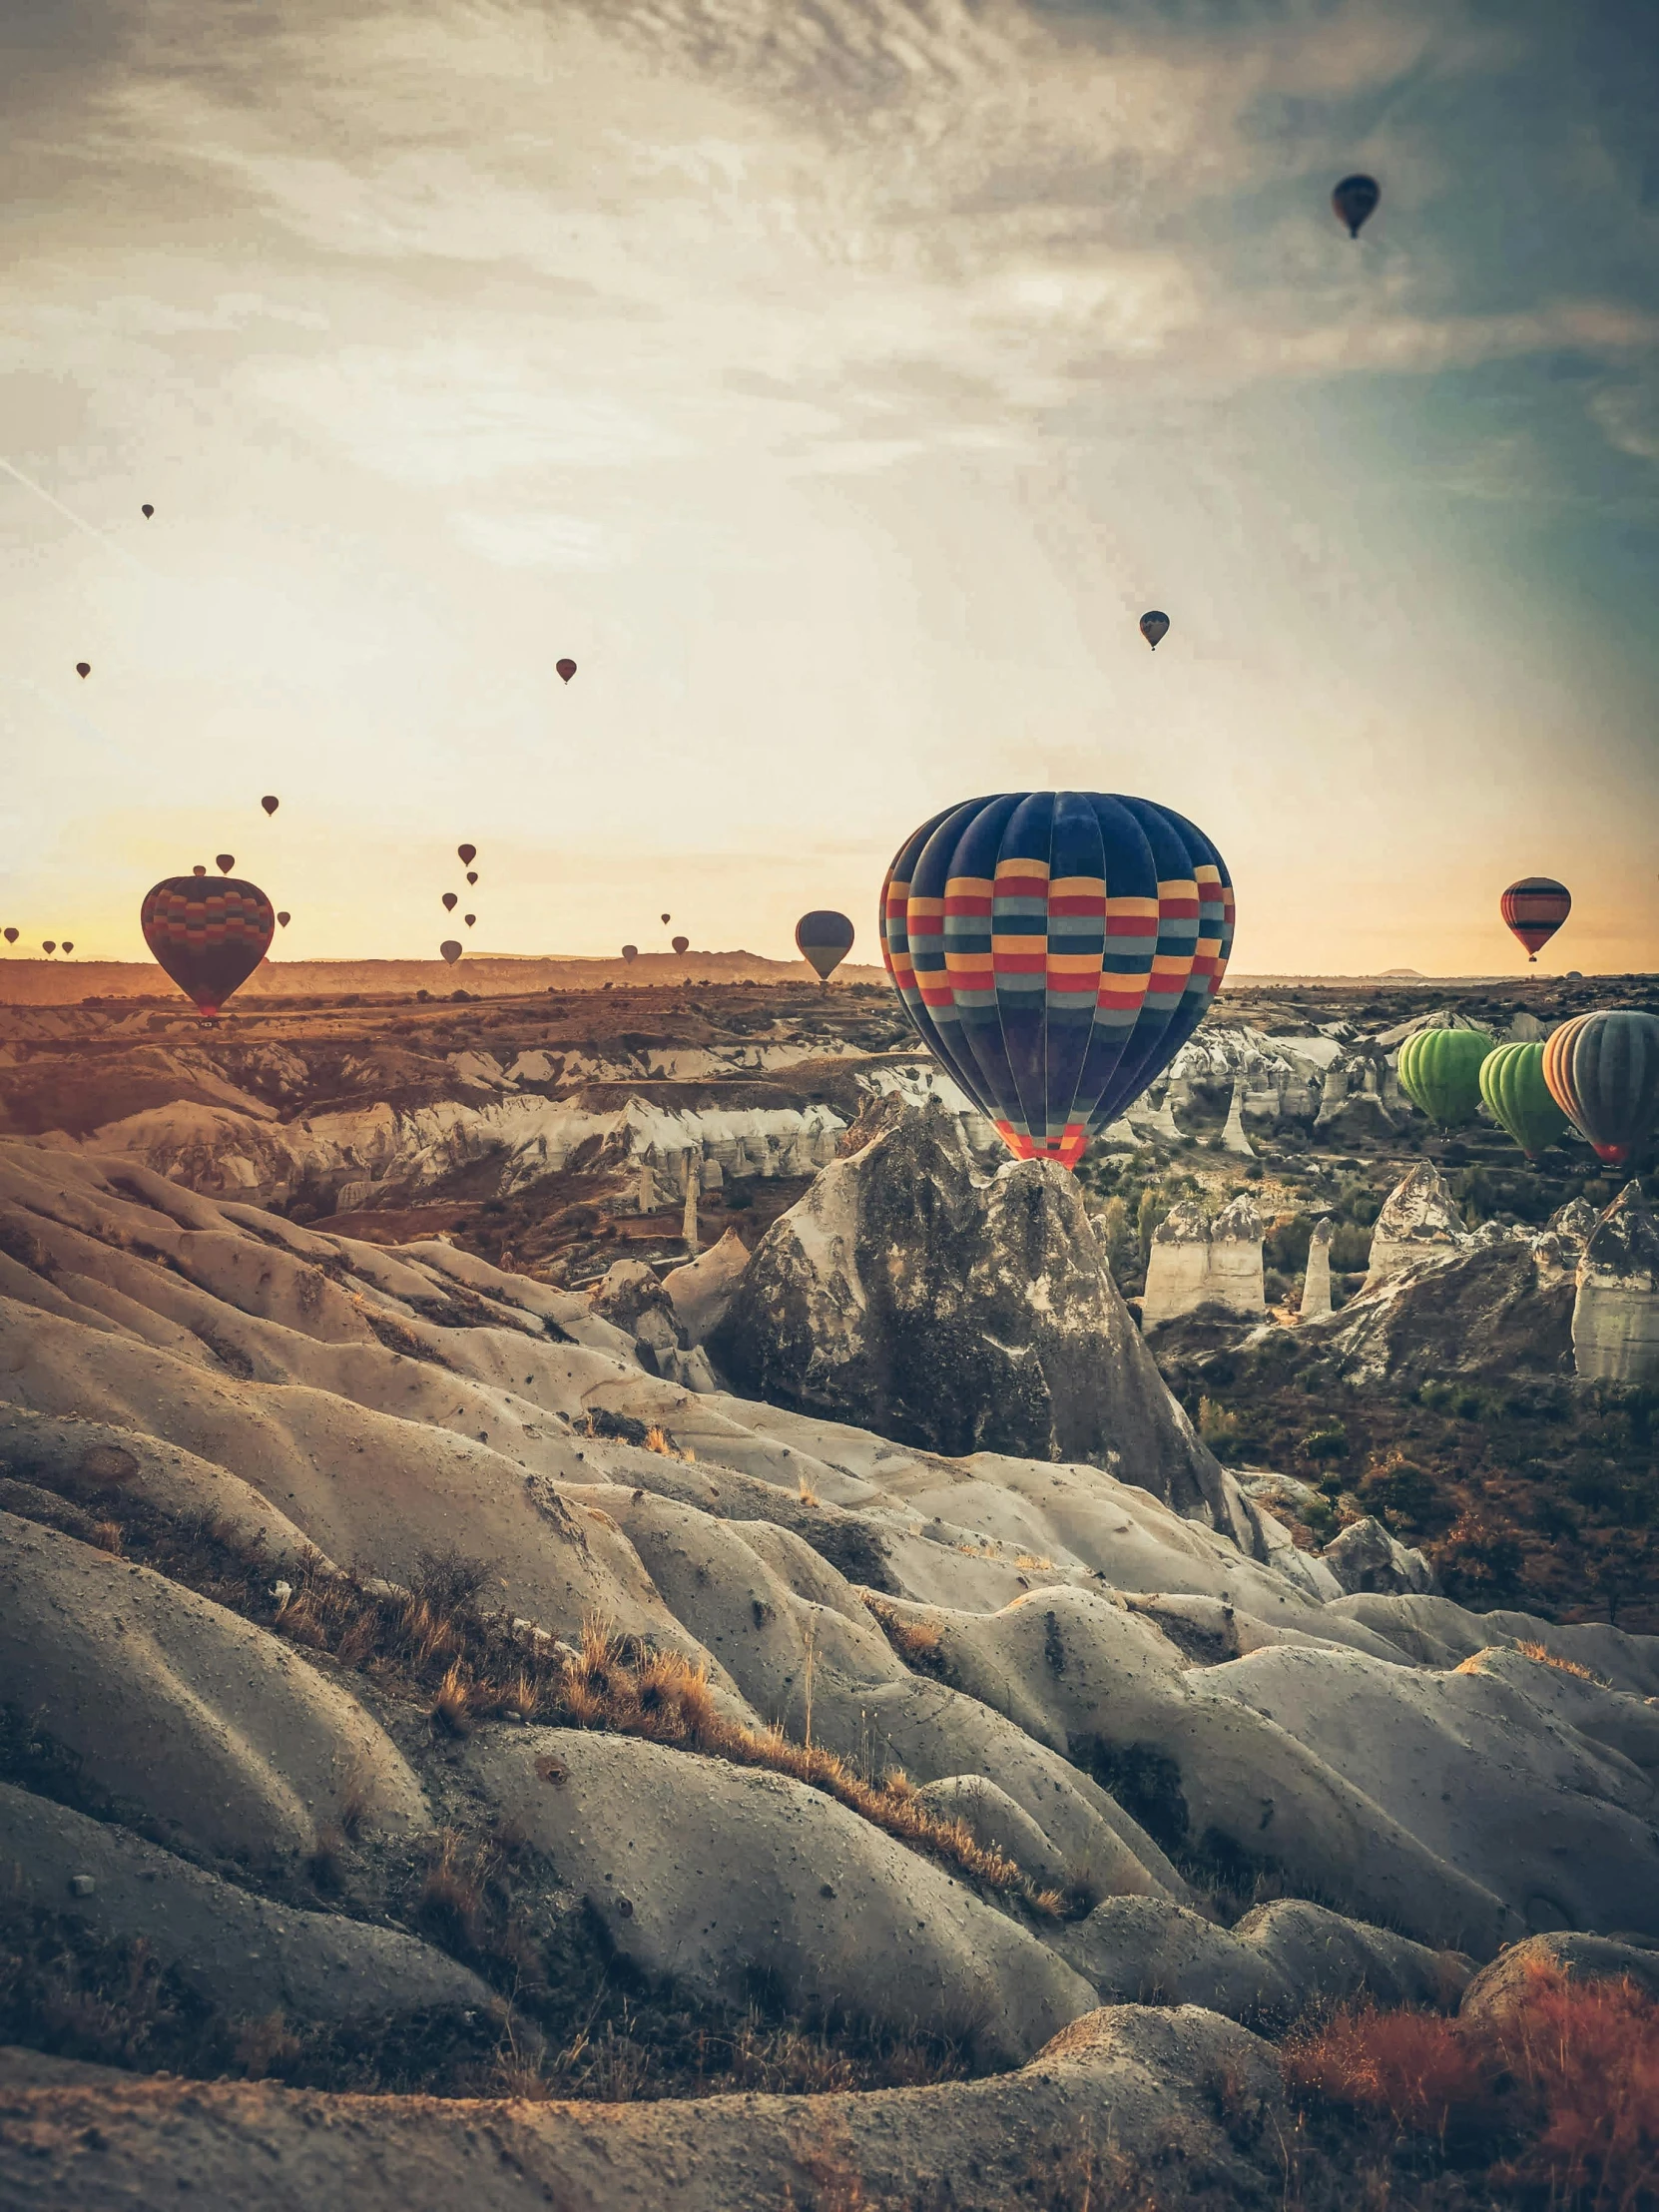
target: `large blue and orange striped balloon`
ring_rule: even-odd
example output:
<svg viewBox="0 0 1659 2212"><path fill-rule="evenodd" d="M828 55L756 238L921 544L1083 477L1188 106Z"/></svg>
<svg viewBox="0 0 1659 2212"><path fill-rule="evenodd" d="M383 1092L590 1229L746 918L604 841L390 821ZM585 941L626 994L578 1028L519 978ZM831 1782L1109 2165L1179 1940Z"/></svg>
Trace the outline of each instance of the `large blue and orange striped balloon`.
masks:
<svg viewBox="0 0 1659 2212"><path fill-rule="evenodd" d="M1014 793L967 802L930 819L905 841L887 870L882 893L882 954L913 1028L953 1080L990 1118L1016 1158L1048 1158L1074 1169L1088 1142L1145 1091L1193 1032L1219 989L1234 935L1234 898L1226 863L1202 830L1168 808L1135 798L1082 793Z"/></svg>

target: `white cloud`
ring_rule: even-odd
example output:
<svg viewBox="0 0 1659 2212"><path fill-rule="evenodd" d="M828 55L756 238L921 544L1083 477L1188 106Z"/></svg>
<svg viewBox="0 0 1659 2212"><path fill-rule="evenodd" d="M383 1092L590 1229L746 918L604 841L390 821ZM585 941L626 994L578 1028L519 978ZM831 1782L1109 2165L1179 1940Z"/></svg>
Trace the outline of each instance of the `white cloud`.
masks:
<svg viewBox="0 0 1659 2212"><path fill-rule="evenodd" d="M578 515L546 512L495 513L462 510L451 518L459 540L489 561L506 568L550 567L577 570L595 570L615 567L628 556L627 541L602 524Z"/></svg>

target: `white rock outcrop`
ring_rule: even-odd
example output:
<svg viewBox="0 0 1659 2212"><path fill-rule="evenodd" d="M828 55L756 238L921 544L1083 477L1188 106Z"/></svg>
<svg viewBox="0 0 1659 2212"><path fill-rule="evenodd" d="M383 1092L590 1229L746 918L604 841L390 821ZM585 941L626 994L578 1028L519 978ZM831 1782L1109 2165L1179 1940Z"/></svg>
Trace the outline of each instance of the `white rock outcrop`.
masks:
<svg viewBox="0 0 1659 2212"><path fill-rule="evenodd" d="M1299 1317L1303 1322L1325 1318L1333 1312L1331 1281L1330 1251L1335 1226L1328 1215L1315 1224L1308 1252Z"/></svg>
<svg viewBox="0 0 1659 2212"><path fill-rule="evenodd" d="M1445 1179L1430 1161L1422 1161L1389 1194L1375 1225L1365 1291L1372 1292L1395 1276L1422 1263L1464 1248L1469 1240Z"/></svg>
<svg viewBox="0 0 1659 2212"><path fill-rule="evenodd" d="M1249 1198L1241 1195L1211 1221L1196 1200L1181 1201L1153 1233L1142 1305L1143 1327L1149 1330L1207 1304L1218 1304L1243 1315L1265 1314L1263 1222Z"/></svg>
<svg viewBox="0 0 1659 2212"><path fill-rule="evenodd" d="M1645 1383L1659 1377L1659 1230L1643 1199L1639 1183L1632 1180L1601 1217L1587 1239L1578 1266L1572 1324L1574 1367L1580 1378Z"/></svg>

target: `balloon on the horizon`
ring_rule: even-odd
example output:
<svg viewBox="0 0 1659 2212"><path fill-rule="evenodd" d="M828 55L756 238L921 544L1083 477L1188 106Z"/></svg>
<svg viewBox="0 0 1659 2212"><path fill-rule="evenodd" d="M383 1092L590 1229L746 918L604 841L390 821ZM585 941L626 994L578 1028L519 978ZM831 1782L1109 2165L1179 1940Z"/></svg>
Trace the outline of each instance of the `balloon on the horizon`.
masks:
<svg viewBox="0 0 1659 2212"><path fill-rule="evenodd" d="M478 871L469 869L466 875L466 879L469 885L475 885L478 879Z"/></svg>
<svg viewBox="0 0 1659 2212"><path fill-rule="evenodd" d="M42 947L43 951L49 956L53 954L57 949L55 940L43 940Z"/></svg>
<svg viewBox="0 0 1659 2212"><path fill-rule="evenodd" d="M1555 1030L1544 1044L1542 1071L1552 1097L1606 1163L1625 1166L1652 1136L1659 1111L1659 1017L1644 1011L1616 1009L1572 1017Z"/></svg>
<svg viewBox="0 0 1659 2212"><path fill-rule="evenodd" d="M149 503L145 503L141 505L141 513L146 519L150 519L153 515L155 511L153 504Z"/></svg>
<svg viewBox="0 0 1659 2212"><path fill-rule="evenodd" d="M268 817L275 815L278 808L279 802L278 797L268 795L261 799L261 805Z"/></svg>
<svg viewBox="0 0 1659 2212"><path fill-rule="evenodd" d="M1351 239L1357 239L1361 228L1375 211L1381 199L1381 187L1375 179L1365 174L1353 174L1341 180L1332 192L1332 204L1338 219L1348 227Z"/></svg>
<svg viewBox="0 0 1659 2212"><path fill-rule="evenodd" d="M452 963L456 961L462 956L463 946L458 940L444 940L439 947L440 954L446 962Z"/></svg>
<svg viewBox="0 0 1659 2212"><path fill-rule="evenodd" d="M1016 1159L1045 1158L1074 1169L1090 1138L1120 1116L1170 1062L1209 1009L1225 972L1234 930L1234 896L1225 861L1202 830L1166 807L1140 799L1091 793L1018 792L966 802L933 817L910 835L888 866L881 893L882 954L907 1018L941 1066L992 1122Z"/></svg>
<svg viewBox="0 0 1659 2212"><path fill-rule="evenodd" d="M453 911L458 902L458 894L451 892L446 892L441 895L441 902L447 911Z"/></svg>
<svg viewBox="0 0 1659 2212"><path fill-rule="evenodd" d="M825 983L839 964L854 941L854 926L847 916L833 910L814 910L801 917L796 927L795 939L799 950Z"/></svg>
<svg viewBox="0 0 1659 2212"><path fill-rule="evenodd" d="M1170 627L1169 616L1160 610L1149 610L1140 618L1139 629L1154 652Z"/></svg>
<svg viewBox="0 0 1659 2212"><path fill-rule="evenodd" d="M198 863L193 866L193 875L199 877L205 876L207 872L205 864Z"/></svg>
<svg viewBox="0 0 1659 2212"><path fill-rule="evenodd" d="M621 955L625 962L631 963L638 955L638 947L631 943L622 945Z"/></svg>
<svg viewBox="0 0 1659 2212"><path fill-rule="evenodd" d="M1500 911L1505 924L1528 951L1529 961L1535 962L1537 953L1567 918L1571 907L1571 894L1564 885L1552 878L1537 876L1515 880L1500 896Z"/></svg>
<svg viewBox="0 0 1659 2212"><path fill-rule="evenodd" d="M223 874L229 875L235 864L235 856L229 853L221 853L216 855L216 864Z"/></svg>
<svg viewBox="0 0 1659 2212"><path fill-rule="evenodd" d="M91 664L84 662L78 662L75 667L79 678L85 679L91 674Z"/></svg>
<svg viewBox="0 0 1659 2212"><path fill-rule="evenodd" d="M62 945L62 950L67 954L72 954L74 950L74 946L72 941L65 940Z"/></svg>
<svg viewBox="0 0 1659 2212"><path fill-rule="evenodd" d="M457 846L457 853L464 867L470 865L476 855L476 847L469 843L463 843Z"/></svg>
<svg viewBox="0 0 1659 2212"><path fill-rule="evenodd" d="M1480 1062L1478 1077L1480 1095L1489 1110L1530 1161L1563 1134L1569 1119L1550 1093L1543 1072L1544 1045L1540 1042L1512 1042L1499 1045Z"/></svg>
<svg viewBox="0 0 1659 2212"><path fill-rule="evenodd" d="M476 918L475 914L467 914L463 916L464 923L469 929L475 924Z"/></svg>
<svg viewBox="0 0 1659 2212"><path fill-rule="evenodd" d="M268 896L254 883L233 878L215 882L203 872L161 880L145 897L141 906L141 926L147 945L160 966L192 999L205 1019L216 1019L223 1005L260 964L271 946L276 918Z"/></svg>
<svg viewBox="0 0 1659 2212"><path fill-rule="evenodd" d="M558 660L555 665L556 671L567 685L576 672L577 665L573 659L566 657Z"/></svg>
<svg viewBox="0 0 1659 2212"><path fill-rule="evenodd" d="M1471 1028L1431 1028L1417 1031L1401 1043L1396 1061L1399 1085L1418 1108L1444 1130L1472 1123L1481 1097L1480 1071L1495 1042L1485 1031Z"/></svg>
<svg viewBox="0 0 1659 2212"><path fill-rule="evenodd" d="M17 927L6 927L3 932L5 941L9 944L14 944L18 939L20 933Z"/></svg>
<svg viewBox="0 0 1659 2212"><path fill-rule="evenodd" d="M278 926L284 928L288 925L291 918L290 912L283 910L278 910L276 917Z"/></svg>
<svg viewBox="0 0 1659 2212"><path fill-rule="evenodd" d="M676 935L672 940L672 948L676 955L684 955L689 948L689 937L682 935Z"/></svg>

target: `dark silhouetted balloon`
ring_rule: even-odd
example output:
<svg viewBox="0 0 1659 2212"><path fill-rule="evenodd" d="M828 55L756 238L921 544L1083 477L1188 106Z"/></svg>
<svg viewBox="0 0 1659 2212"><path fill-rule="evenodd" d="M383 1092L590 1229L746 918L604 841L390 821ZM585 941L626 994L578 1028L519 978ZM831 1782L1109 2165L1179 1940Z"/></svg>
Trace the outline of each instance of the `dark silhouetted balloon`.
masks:
<svg viewBox="0 0 1659 2212"><path fill-rule="evenodd" d="M672 918L670 913L664 912L660 917L663 924L668 924Z"/></svg>
<svg viewBox="0 0 1659 2212"><path fill-rule="evenodd" d="M1442 1027L1421 1030L1404 1039L1397 1052L1397 1070L1400 1087L1429 1119L1445 1130L1472 1123L1481 1097L1480 1068L1494 1048L1494 1040L1483 1029Z"/></svg>
<svg viewBox="0 0 1659 2212"><path fill-rule="evenodd" d="M153 504L149 503L144 503L141 507L141 513L147 519L152 518L155 511Z"/></svg>
<svg viewBox="0 0 1659 2212"><path fill-rule="evenodd" d="M470 928L475 924L476 918L475 914L467 914L463 916L464 924Z"/></svg>
<svg viewBox="0 0 1659 2212"><path fill-rule="evenodd" d="M83 680L89 676L91 671L91 664L79 661L76 665L76 672Z"/></svg>
<svg viewBox="0 0 1659 2212"><path fill-rule="evenodd" d="M625 961L630 963L638 957L638 947L633 944L624 944L621 949L621 955Z"/></svg>
<svg viewBox="0 0 1659 2212"><path fill-rule="evenodd" d="M1148 610L1140 619L1139 629L1154 652L1170 627L1169 616L1160 610Z"/></svg>
<svg viewBox="0 0 1659 2212"><path fill-rule="evenodd" d="M689 948L689 937L682 935L676 935L672 940L672 949L678 955L684 955Z"/></svg>
<svg viewBox="0 0 1659 2212"><path fill-rule="evenodd" d="M1204 832L1173 811L1145 800L1088 793L1015 793L969 801L934 817L913 832L889 864L881 894L882 952L907 1017L944 1070L993 1123L1016 1158L1046 1158L1074 1168L1090 1138L1123 1113L1168 1064L1207 1011L1221 983L1233 939L1234 897L1226 865Z"/></svg>
<svg viewBox="0 0 1659 2212"><path fill-rule="evenodd" d="M831 910L814 910L802 916L796 927L795 937L798 948L823 981L827 981L851 947L855 934L852 922L841 913Z"/></svg>
<svg viewBox="0 0 1659 2212"><path fill-rule="evenodd" d="M458 902L458 894L447 892L441 895L441 901L446 911L453 911Z"/></svg>
<svg viewBox="0 0 1659 2212"><path fill-rule="evenodd" d="M463 843L457 846L457 853L464 867L470 865L476 855L476 847L469 843Z"/></svg>
<svg viewBox="0 0 1659 2212"><path fill-rule="evenodd" d="M1377 208L1381 197L1381 189L1376 180L1366 174L1355 174L1343 179L1332 191L1332 204L1338 219L1348 227L1351 239L1357 239L1361 228Z"/></svg>
<svg viewBox="0 0 1659 2212"><path fill-rule="evenodd" d="M235 866L235 856L229 853L221 853L216 855L216 864L222 873L228 875Z"/></svg>
<svg viewBox="0 0 1659 2212"><path fill-rule="evenodd" d="M462 956L463 946L459 940L444 940L439 947L441 955L446 962L453 963Z"/></svg>
<svg viewBox="0 0 1659 2212"><path fill-rule="evenodd" d="M469 869L466 875L466 879L469 885L475 885L478 879L478 871Z"/></svg>
<svg viewBox="0 0 1659 2212"><path fill-rule="evenodd" d="M278 808L279 802L277 797L269 795L262 798L261 805L268 817L275 815Z"/></svg>
<svg viewBox="0 0 1659 2212"><path fill-rule="evenodd" d="M1566 1021L1544 1042L1543 1074L1551 1095L1604 1161L1623 1167L1651 1138L1659 1108L1659 1017L1647 1012L1618 1009L1582 1015Z"/></svg>
<svg viewBox="0 0 1659 2212"><path fill-rule="evenodd" d="M290 912L283 910L278 910L276 917L278 926L284 928L288 925L291 918Z"/></svg>
<svg viewBox="0 0 1659 2212"><path fill-rule="evenodd" d="M199 877L205 876L207 872L205 864L198 863L193 866L193 875Z"/></svg>
<svg viewBox="0 0 1659 2212"><path fill-rule="evenodd" d="M1480 1095L1494 1117L1531 1161L1564 1133L1568 1118L1552 1097L1543 1075L1543 1044L1538 1042L1511 1042L1498 1045L1480 1064L1478 1075Z"/></svg>
<svg viewBox="0 0 1659 2212"><path fill-rule="evenodd" d="M62 945L63 951L67 954L72 954L74 949L73 941L65 940Z"/></svg>
<svg viewBox="0 0 1659 2212"><path fill-rule="evenodd" d="M557 673L567 685L576 672L577 664L571 659L567 657L558 660L555 665Z"/></svg>
<svg viewBox="0 0 1659 2212"><path fill-rule="evenodd" d="M141 907L141 925L147 945L160 966L192 999L205 1019L216 1019L224 1003L256 969L270 948L276 917L266 894L251 882L234 878L216 883L204 873L162 880L146 896Z"/></svg>
<svg viewBox="0 0 1659 2212"><path fill-rule="evenodd" d="M57 949L55 940L44 940L42 946L43 951L49 956L53 954Z"/></svg>
<svg viewBox="0 0 1659 2212"><path fill-rule="evenodd" d="M1535 961L1537 953L1567 918L1571 907L1571 896L1566 887L1554 879L1540 876L1520 879L1510 884L1500 896L1500 911L1507 926L1528 951L1530 961Z"/></svg>
<svg viewBox="0 0 1659 2212"><path fill-rule="evenodd" d="M6 927L3 932L5 941L9 944L15 944L18 939L20 932L16 927Z"/></svg>

